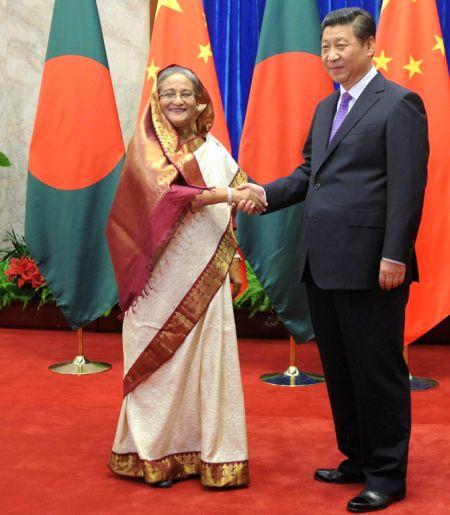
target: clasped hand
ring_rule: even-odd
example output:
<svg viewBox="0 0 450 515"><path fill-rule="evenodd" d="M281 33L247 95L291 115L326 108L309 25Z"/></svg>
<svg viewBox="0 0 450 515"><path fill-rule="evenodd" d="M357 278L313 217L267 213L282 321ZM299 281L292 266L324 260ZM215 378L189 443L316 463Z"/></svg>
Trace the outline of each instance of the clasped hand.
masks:
<svg viewBox="0 0 450 515"><path fill-rule="evenodd" d="M265 212L267 205L264 189L259 185L251 183L243 183L233 190L233 202L236 206L238 210L244 212L249 215L259 214Z"/></svg>
<svg viewBox="0 0 450 515"><path fill-rule="evenodd" d="M385 259L382 259L380 263L379 280L380 288L388 291L398 287L404 282L405 276L406 266L400 263L396 263Z"/></svg>

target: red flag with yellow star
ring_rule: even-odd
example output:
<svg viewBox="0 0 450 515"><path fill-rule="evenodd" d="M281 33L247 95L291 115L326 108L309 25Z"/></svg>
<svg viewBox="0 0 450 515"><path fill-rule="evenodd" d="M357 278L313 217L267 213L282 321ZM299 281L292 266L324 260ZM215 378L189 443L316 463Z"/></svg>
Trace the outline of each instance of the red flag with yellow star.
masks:
<svg viewBox="0 0 450 515"><path fill-rule="evenodd" d="M405 344L412 342L445 318L450 312L450 223L449 210L450 188L450 155L448 149L448 136L450 132L450 83L443 40L435 0L406 0L400 1L384 0L378 28L374 61L378 70L388 78L419 94L425 103L429 125L430 157L428 169L428 179L422 220L416 244L420 275L420 283L413 283L406 314Z"/></svg>
<svg viewBox="0 0 450 515"><path fill-rule="evenodd" d="M229 139L216 73L202 0L158 0L154 24L151 38L150 49L139 113L139 119L149 99L158 70L173 64L183 66L192 70L199 78L207 90L212 100L215 115L213 127L211 131L229 150L230 146Z"/></svg>

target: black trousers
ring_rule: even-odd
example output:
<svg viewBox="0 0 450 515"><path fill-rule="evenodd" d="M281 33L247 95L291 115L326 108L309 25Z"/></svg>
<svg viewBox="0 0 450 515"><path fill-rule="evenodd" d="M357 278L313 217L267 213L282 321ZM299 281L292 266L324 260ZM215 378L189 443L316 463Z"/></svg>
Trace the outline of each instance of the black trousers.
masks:
<svg viewBox="0 0 450 515"><path fill-rule="evenodd" d="M411 412L409 374L403 355L403 344L405 309L409 293L409 285L403 285L389 292L381 290L323 290L316 286L308 270L305 276L311 315L323 367L334 420L338 448L347 458L339 467L350 472L361 472L365 475L367 488L390 494L398 493L406 487L407 460L411 425Z"/></svg>

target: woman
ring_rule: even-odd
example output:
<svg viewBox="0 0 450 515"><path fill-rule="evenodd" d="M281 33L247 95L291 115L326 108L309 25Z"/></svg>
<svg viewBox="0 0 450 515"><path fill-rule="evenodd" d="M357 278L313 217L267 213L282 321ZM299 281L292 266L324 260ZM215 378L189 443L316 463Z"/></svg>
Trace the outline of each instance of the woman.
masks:
<svg viewBox="0 0 450 515"><path fill-rule="evenodd" d="M213 119L213 111L209 96L197 77L189 70L173 65L159 73L156 90L130 144L120 183L108 223L107 234L119 289L119 300L124 317L123 332L124 358L124 398L110 462L111 469L118 474L143 478L146 482L163 487L170 486L174 480L199 474L203 485L214 487L240 486L248 483L248 471L245 416L229 280L239 282L235 257L237 246L232 227L232 205L242 200L254 201L256 211L263 208L258 197L248 190L240 191L233 189L246 178L227 151L209 132Z"/></svg>

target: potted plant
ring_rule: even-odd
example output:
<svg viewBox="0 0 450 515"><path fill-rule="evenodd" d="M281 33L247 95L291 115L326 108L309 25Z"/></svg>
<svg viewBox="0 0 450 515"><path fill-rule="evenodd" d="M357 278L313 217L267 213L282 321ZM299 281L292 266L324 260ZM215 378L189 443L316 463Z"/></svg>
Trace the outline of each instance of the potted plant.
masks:
<svg viewBox="0 0 450 515"><path fill-rule="evenodd" d="M24 308L32 301L38 301L38 308L47 303L54 303L53 297L45 281L36 264L30 255L23 237L16 234L14 230L6 232L6 238L2 241L8 245L4 248L0 249L0 309L9 306L13 302L21 302Z"/></svg>
<svg viewBox="0 0 450 515"><path fill-rule="evenodd" d="M33 259L30 255L23 237L16 234L14 230L6 232L6 237L2 242L7 244L5 248L0 249L0 326L57 329L69 329L69 326L57 304L45 280ZM84 329L94 331L121 331L121 323L117 320L118 312L118 307L116 306L104 312L103 316L87 325Z"/></svg>
<svg viewBox="0 0 450 515"><path fill-rule="evenodd" d="M56 305L53 296L36 264L30 255L23 237L16 234L14 230L6 232L6 238L2 241L7 245L0 250L0 325L7 326L44 328L49 326L49 320L52 320L50 327L68 327L62 314Z"/></svg>

